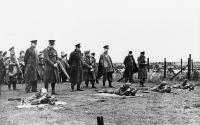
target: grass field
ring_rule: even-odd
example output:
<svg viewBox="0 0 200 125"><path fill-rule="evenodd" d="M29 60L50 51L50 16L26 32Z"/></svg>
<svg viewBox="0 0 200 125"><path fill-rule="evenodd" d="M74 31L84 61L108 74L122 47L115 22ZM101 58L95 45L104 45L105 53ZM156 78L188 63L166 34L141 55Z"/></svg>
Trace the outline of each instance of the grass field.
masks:
<svg viewBox="0 0 200 125"><path fill-rule="evenodd" d="M86 91L78 92L70 92L70 86L69 82L64 84L56 84L56 90L59 95L57 97L59 101L65 101L68 105L56 107L54 106L41 107L26 109L19 109L15 107L19 104L19 102L7 101L8 98L13 97L27 97L33 94L33 93L26 94L24 91L24 85L17 85L18 90L14 91L8 91L7 86L2 86L2 92L0 98L0 125L97 125L96 120L97 116L103 116L104 118L105 125L141 125L143 124L152 125L156 124L161 125L165 124L168 125L180 124L185 125L191 124L192 125L200 125L200 86L197 86L194 91L182 90L175 89L172 93L168 94L151 92L153 93L138 93L144 95L143 97L128 98L116 97L107 97L95 95L97 92L95 89L85 88L83 83L82 88ZM114 86L117 87L123 83L114 83ZM98 90L102 89L101 84L97 84ZM146 86L153 86L153 84L147 83ZM39 84L38 88L43 87L43 84ZM134 87L138 87L138 84L133 84Z"/></svg>

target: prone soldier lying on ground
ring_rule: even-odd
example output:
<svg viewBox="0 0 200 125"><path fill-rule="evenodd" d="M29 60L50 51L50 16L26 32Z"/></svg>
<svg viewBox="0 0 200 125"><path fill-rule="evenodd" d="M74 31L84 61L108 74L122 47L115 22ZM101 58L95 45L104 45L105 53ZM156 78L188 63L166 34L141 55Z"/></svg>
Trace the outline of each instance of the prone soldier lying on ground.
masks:
<svg viewBox="0 0 200 125"><path fill-rule="evenodd" d="M58 99L54 96L51 96L48 94L46 89L44 88L42 88L39 92L25 99L23 98L11 98L7 100L10 101L15 101L13 100L21 101L21 105L26 104L37 105L42 104L46 104L55 105L55 103L57 100Z"/></svg>
<svg viewBox="0 0 200 125"><path fill-rule="evenodd" d="M183 83L176 85L173 86L173 88L182 89L189 89L189 91L194 90L195 85L191 83L188 83L188 80L186 78Z"/></svg>
<svg viewBox="0 0 200 125"><path fill-rule="evenodd" d="M109 89L105 89L101 91L98 92L100 93L105 93L114 94L122 96L135 96L138 90L136 88L132 88L130 83L127 83L123 85L117 89L113 90Z"/></svg>
<svg viewBox="0 0 200 125"><path fill-rule="evenodd" d="M165 82L163 82L159 85L149 89L151 91L163 93L170 93L171 91L171 87L166 84L168 83Z"/></svg>

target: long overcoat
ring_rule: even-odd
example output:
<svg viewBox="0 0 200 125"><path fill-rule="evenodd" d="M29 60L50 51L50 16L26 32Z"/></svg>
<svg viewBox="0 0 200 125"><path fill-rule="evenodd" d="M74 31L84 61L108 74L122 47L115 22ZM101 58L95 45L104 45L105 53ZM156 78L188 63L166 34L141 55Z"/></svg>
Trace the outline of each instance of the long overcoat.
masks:
<svg viewBox="0 0 200 125"><path fill-rule="evenodd" d="M2 57L0 57L0 85L3 84L4 80L4 62Z"/></svg>
<svg viewBox="0 0 200 125"><path fill-rule="evenodd" d="M54 48L48 47L44 50L44 72L43 76L44 74L43 79L44 83L51 83L60 82L60 80L58 68L56 68L55 69L54 64L57 63L58 57L57 52Z"/></svg>
<svg viewBox="0 0 200 125"><path fill-rule="evenodd" d="M37 51L32 47L31 47L27 49L25 55L24 59L25 65L25 72L24 77L25 83L28 83L34 81L38 81L36 80L40 79L40 75L38 71L39 63Z"/></svg>
<svg viewBox="0 0 200 125"><path fill-rule="evenodd" d="M104 53L100 55L99 64L98 69L97 78L99 78L108 72L106 67L104 66L105 64L104 65L105 60L106 56L105 58L106 55ZM113 74L114 70L114 69L111 57L108 55L107 55L111 63L112 67L110 67L113 71L112 72Z"/></svg>
<svg viewBox="0 0 200 125"><path fill-rule="evenodd" d="M147 79L147 74L146 63L145 56L141 56L143 55L139 56L137 60L138 62L139 67L138 74L138 79Z"/></svg>
<svg viewBox="0 0 200 125"><path fill-rule="evenodd" d="M126 56L124 60L125 70L123 76L125 78L127 78L131 76L135 73L138 72L138 69L135 61L133 56Z"/></svg>
<svg viewBox="0 0 200 125"><path fill-rule="evenodd" d="M77 50L73 51L70 55L69 61L70 69L70 82L75 85L75 84L80 83L83 81L83 62L81 54L81 51Z"/></svg>

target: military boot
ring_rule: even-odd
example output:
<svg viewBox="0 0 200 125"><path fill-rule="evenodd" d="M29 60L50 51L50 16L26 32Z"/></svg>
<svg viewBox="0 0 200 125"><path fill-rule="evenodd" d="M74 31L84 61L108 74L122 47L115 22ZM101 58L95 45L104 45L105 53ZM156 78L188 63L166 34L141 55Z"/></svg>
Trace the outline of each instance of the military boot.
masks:
<svg viewBox="0 0 200 125"><path fill-rule="evenodd" d="M115 88L112 86L112 82L109 82L109 88Z"/></svg>
<svg viewBox="0 0 200 125"><path fill-rule="evenodd" d="M96 88L94 84L94 82L92 82L92 88Z"/></svg>

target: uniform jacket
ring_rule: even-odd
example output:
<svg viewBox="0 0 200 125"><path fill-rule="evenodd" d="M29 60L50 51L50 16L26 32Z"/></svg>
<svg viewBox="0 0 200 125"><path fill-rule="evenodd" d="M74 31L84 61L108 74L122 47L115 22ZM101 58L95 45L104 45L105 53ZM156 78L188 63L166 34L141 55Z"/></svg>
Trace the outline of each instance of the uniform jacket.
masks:
<svg viewBox="0 0 200 125"><path fill-rule="evenodd" d="M107 55L110 61L111 65L111 67L109 67L105 66L105 60L106 56L105 58L106 54L105 55L104 53L100 55L99 64L98 68L98 72L97 76L100 77L108 72L108 67L109 68L113 71L109 71L110 72L114 72L114 68L111 57L108 55Z"/></svg>

